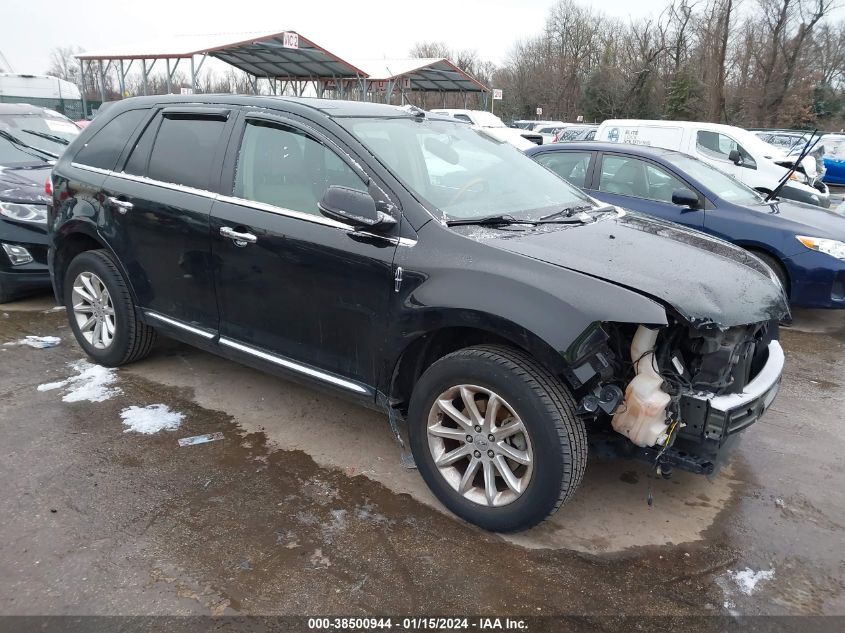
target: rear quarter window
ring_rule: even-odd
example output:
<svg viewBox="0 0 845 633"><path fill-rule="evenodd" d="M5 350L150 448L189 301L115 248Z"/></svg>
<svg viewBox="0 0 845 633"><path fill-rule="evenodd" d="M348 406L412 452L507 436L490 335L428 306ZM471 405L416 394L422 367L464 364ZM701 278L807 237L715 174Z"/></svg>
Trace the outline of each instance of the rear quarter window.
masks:
<svg viewBox="0 0 845 633"><path fill-rule="evenodd" d="M89 139L87 143L78 151L73 162L110 171L114 168L120 154L131 136L147 115L149 109L141 109L137 110L130 110L119 114L109 121Z"/></svg>

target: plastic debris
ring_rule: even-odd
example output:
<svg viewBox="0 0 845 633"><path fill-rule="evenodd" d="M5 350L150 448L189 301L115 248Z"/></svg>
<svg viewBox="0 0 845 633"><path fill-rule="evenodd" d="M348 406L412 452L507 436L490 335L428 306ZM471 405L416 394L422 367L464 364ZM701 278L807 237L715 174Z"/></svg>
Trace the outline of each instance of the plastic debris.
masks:
<svg viewBox="0 0 845 633"><path fill-rule="evenodd" d="M206 443L224 439L224 436L222 432L213 433L178 439L179 446L182 447Z"/></svg>

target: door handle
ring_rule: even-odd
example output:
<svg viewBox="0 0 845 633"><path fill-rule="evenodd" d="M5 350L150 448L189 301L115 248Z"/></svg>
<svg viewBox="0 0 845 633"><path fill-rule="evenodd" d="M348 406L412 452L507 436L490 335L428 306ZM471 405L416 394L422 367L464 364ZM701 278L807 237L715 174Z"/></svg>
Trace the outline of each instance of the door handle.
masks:
<svg viewBox="0 0 845 633"><path fill-rule="evenodd" d="M235 245L239 247L244 247L249 244L253 244L257 242L257 238L254 234L238 232L233 229L233 228L226 226L220 228L219 232L221 236L228 238L233 240Z"/></svg>
<svg viewBox="0 0 845 633"><path fill-rule="evenodd" d="M113 196L110 196L105 199L109 204L117 208L120 213L124 214L130 210L134 207L133 203L123 200Z"/></svg>

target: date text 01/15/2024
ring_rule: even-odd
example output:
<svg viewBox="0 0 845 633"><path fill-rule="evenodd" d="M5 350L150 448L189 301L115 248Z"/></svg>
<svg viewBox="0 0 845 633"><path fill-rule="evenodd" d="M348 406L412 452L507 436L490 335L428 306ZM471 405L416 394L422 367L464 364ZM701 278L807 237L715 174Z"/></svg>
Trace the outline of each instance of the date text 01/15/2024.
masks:
<svg viewBox="0 0 845 633"><path fill-rule="evenodd" d="M308 618L308 629L315 630L333 631L344 630L369 630L396 629L400 631L431 630L527 630L527 623L522 619L491 617L470 618L460 617L453 618L443 617L407 617L401 618L377 617L357 618Z"/></svg>

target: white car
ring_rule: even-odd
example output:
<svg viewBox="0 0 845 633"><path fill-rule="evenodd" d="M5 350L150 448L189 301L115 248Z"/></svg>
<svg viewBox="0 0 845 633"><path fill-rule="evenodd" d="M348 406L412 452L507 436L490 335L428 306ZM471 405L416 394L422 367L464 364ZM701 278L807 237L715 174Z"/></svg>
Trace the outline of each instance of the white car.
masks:
<svg viewBox="0 0 845 633"><path fill-rule="evenodd" d="M479 128L483 128L490 136L509 143L521 150L524 150L543 143L543 138L540 134L523 129L507 127L501 119L490 112L483 110L449 109L431 110L432 113L468 122Z"/></svg>
<svg viewBox="0 0 845 633"><path fill-rule="evenodd" d="M771 192L792 167L794 160L781 149L767 143L750 131L732 126L701 122L646 120L606 120L599 127L594 140L600 141L636 144L676 150L696 157L733 176L748 186L763 193ZM779 192L780 197L824 207L830 207L830 194L827 186L818 179L815 159L807 156L801 163L801 169L792 172L787 183Z"/></svg>

